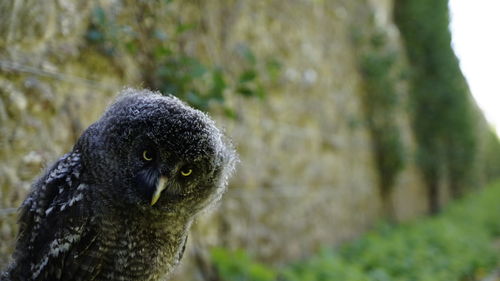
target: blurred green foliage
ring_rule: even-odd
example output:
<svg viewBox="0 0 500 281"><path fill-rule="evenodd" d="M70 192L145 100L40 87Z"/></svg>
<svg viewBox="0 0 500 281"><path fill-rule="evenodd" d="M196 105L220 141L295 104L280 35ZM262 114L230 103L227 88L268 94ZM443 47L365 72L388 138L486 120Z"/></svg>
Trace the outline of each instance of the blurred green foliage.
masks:
<svg viewBox="0 0 500 281"><path fill-rule="evenodd" d="M474 166L477 155L477 139L475 126L476 122L468 87L459 68L458 62L451 47L451 35L449 29L448 0L402 0L395 2L395 19L405 43L411 67L410 99L413 116L413 126L419 147L417 159L426 179L431 196L438 197L437 187L441 176L446 174L450 183L452 195L458 198L469 187L473 186L478 177L477 171ZM432 211L438 211L439 205L437 198L430 198Z"/></svg>
<svg viewBox="0 0 500 281"><path fill-rule="evenodd" d="M236 56L240 62L241 68L238 73L230 75L223 67L204 62L186 50L186 34L195 29L202 28L200 22L183 22L170 7L172 1L152 1L135 3L141 7L133 10L134 14L122 15L111 7L106 9L98 5L93 8L90 24L87 33L87 40L96 50L109 57L123 60L124 55L131 56L139 64L143 82L145 87L165 93L176 95L199 109L208 110L214 106L222 107L228 117L236 117L236 112L225 103L228 93L235 93L247 97L265 98L267 94L263 85L265 79L276 79L281 68L281 64L275 59L271 59L261 62L254 54L249 46L241 44L235 50Z"/></svg>
<svg viewBox="0 0 500 281"><path fill-rule="evenodd" d="M489 180L493 179L497 179L500 175L500 142L498 136L492 131L490 131L487 137L486 142L485 157L484 161L486 178Z"/></svg>
<svg viewBox="0 0 500 281"><path fill-rule="evenodd" d="M238 250L233 252L229 252L223 248L213 248L211 254L212 261L216 264L218 273L224 280L237 281L271 281L276 280L277 275L275 271L264 265L256 262L251 259L247 253L242 250Z"/></svg>
<svg viewBox="0 0 500 281"><path fill-rule="evenodd" d="M355 241L336 249L325 249L311 257L279 268L275 268L254 262L242 251L233 252L218 248L213 253L213 261L222 280L243 280L266 281L272 280L291 281L362 281L366 280L377 281L446 281L477 280L500 265L500 248L494 246L500 238L500 182L497 183L479 193L471 195L449 205L441 215L397 226L384 224Z"/></svg>
<svg viewBox="0 0 500 281"><path fill-rule="evenodd" d="M400 59L395 51L390 49L387 43L388 38L385 32L381 30L376 30L368 35L368 40L363 40L361 36L356 36L355 43L362 52L359 61L360 72L362 76L364 89L363 101L364 109L369 128L371 133L377 167L379 172L379 186L382 198L386 207L390 207L390 196L397 174L402 171L405 165L405 152L398 125L398 107L403 106L400 99L400 92L398 92L397 87L401 79L401 70L396 66L396 62ZM387 215L390 215L390 209Z"/></svg>

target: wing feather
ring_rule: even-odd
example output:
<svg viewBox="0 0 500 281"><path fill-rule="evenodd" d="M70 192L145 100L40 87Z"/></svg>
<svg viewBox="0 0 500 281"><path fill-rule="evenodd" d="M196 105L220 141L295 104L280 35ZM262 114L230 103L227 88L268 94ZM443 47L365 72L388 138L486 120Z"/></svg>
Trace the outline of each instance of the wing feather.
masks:
<svg viewBox="0 0 500 281"><path fill-rule="evenodd" d="M80 180L83 169L78 151L74 151L62 157L40 178L34 184L31 192L21 207L19 220L20 228L17 245L13 257L13 261L4 275L5 280L77 280L76 276L86 274L88 275L97 274L99 262L95 259L99 256L91 253L95 247L98 234L93 224L89 195L91 188Z"/></svg>

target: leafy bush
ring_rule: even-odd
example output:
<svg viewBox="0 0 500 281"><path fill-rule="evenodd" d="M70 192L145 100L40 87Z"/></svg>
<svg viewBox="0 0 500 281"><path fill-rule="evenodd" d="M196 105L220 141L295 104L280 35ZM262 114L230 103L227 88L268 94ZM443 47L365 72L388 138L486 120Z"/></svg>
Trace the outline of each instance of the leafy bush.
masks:
<svg viewBox="0 0 500 281"><path fill-rule="evenodd" d="M292 281L327 281L338 280L347 281L351 280L362 281L369 281L368 277L363 272L361 267L354 263L347 263L344 259L334 252L330 250L322 250L319 254L301 262L297 262L285 268L280 272L281 280Z"/></svg>
<svg viewBox="0 0 500 281"><path fill-rule="evenodd" d="M262 264L256 263L250 258L246 252L240 250L233 252L228 251L222 248L214 248L212 251L212 259L217 268L218 272L225 280L238 281L271 281L276 280L276 273L271 269Z"/></svg>
<svg viewBox="0 0 500 281"><path fill-rule="evenodd" d="M244 280L267 281L273 280L288 281L362 281L366 280L381 281L448 281L477 280L500 264L500 249L493 247L500 237L500 181L480 194L475 194L452 204L441 215L398 226L383 224L373 231L356 240L337 249L324 249L318 254L307 259L290 264L280 268L274 268L254 262L242 251L232 252L219 248L214 251L213 260L222 280Z"/></svg>

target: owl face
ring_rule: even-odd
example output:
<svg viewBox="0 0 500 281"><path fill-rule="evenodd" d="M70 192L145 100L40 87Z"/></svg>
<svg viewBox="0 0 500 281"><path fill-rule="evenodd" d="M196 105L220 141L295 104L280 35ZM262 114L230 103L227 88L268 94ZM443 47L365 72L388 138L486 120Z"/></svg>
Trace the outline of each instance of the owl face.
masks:
<svg viewBox="0 0 500 281"><path fill-rule="evenodd" d="M83 152L92 163L101 163L91 167L93 179L101 185L109 187L114 200L120 200L125 204L131 204L153 209L170 209L181 203L193 209L201 209L215 200L224 190L226 180L234 166L235 154L213 122L207 115L186 105L176 98L163 96L143 91L144 92L125 93L110 107L100 120L90 127L84 135L88 139L86 147L93 147Z"/></svg>

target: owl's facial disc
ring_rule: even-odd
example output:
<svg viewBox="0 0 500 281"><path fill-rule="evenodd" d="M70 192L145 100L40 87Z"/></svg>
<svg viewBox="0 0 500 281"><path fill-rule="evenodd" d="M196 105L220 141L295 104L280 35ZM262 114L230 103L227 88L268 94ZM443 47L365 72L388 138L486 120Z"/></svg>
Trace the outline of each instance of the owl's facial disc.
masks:
<svg viewBox="0 0 500 281"><path fill-rule="evenodd" d="M157 182L155 190L153 195L151 199L151 206L152 206L157 202L161 195L161 192L166 188L167 184L168 178L164 176L161 176Z"/></svg>

